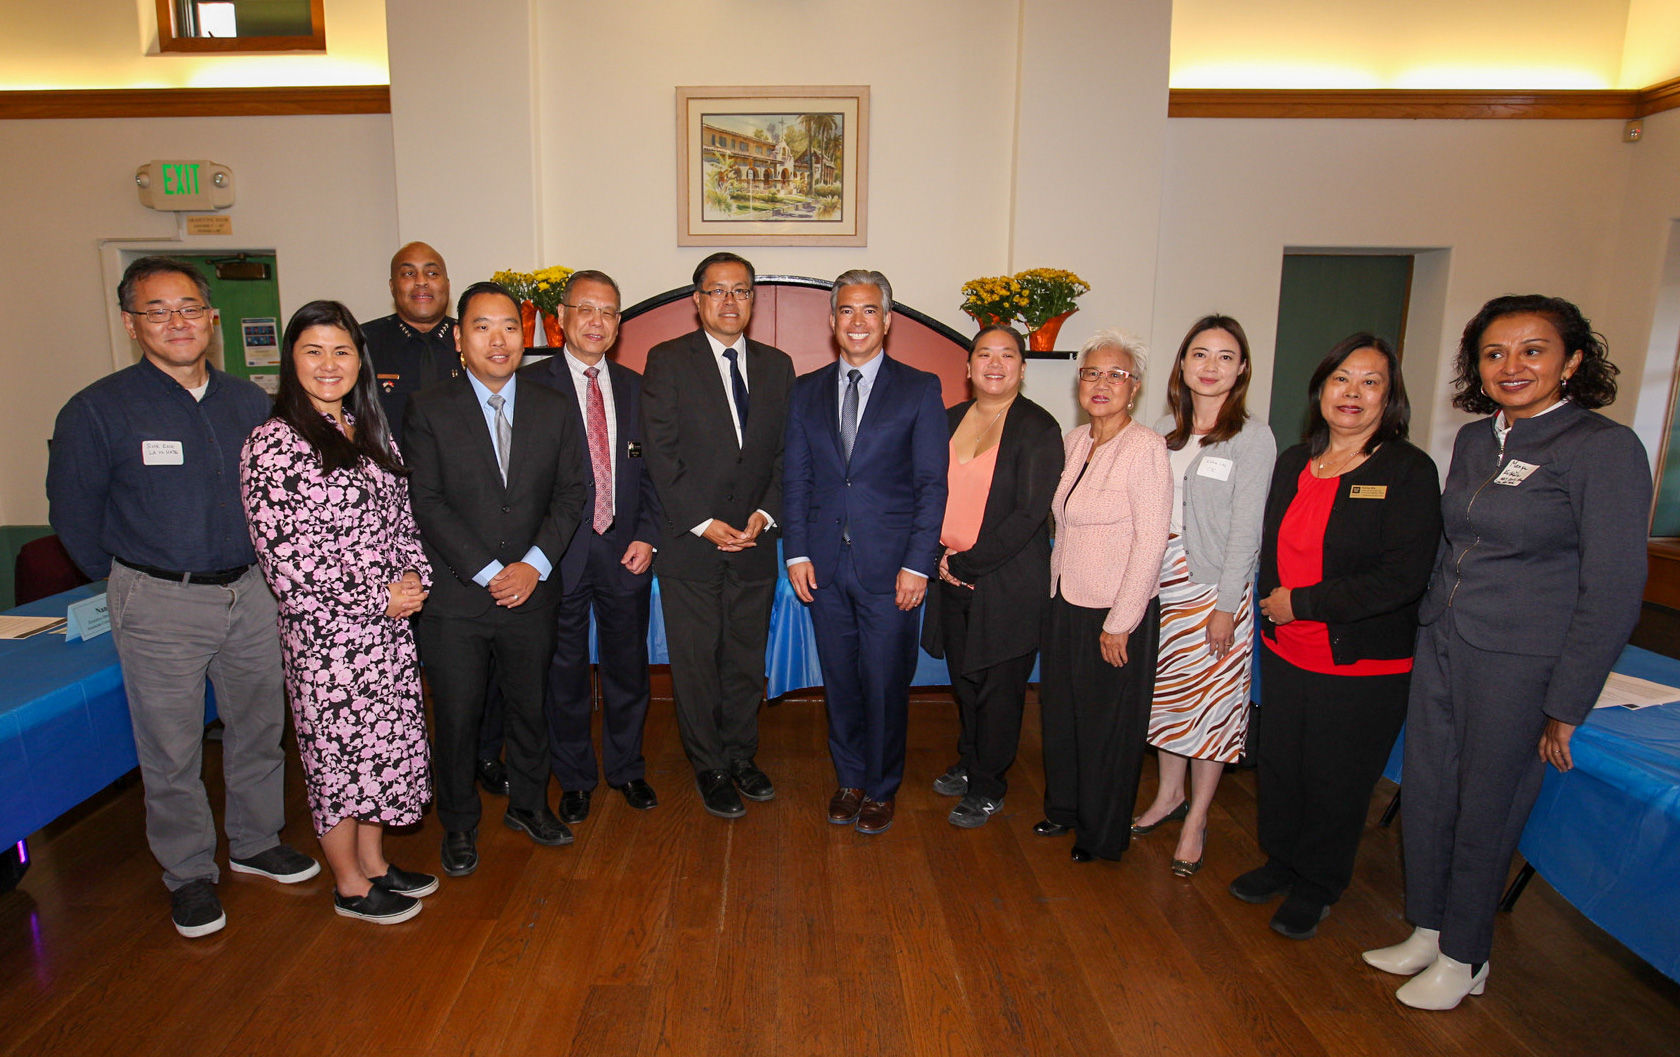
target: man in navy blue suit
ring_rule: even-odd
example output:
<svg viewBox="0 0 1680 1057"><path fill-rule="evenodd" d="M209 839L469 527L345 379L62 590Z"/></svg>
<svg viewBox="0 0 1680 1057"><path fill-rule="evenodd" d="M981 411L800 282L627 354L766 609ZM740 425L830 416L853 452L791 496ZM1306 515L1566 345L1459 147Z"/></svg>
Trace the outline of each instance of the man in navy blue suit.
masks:
<svg viewBox="0 0 1680 1057"><path fill-rule="evenodd" d="M826 691L830 749L839 785L828 806L828 819L872 835L889 829L904 768L909 687L916 663L920 607L936 562L947 491L948 434L939 378L888 358L883 348L892 320L891 284L878 271L850 270L837 277L831 296L831 324L841 355L837 363L798 378L790 402L784 456L784 535L789 579L797 595L810 606Z"/></svg>
<svg viewBox="0 0 1680 1057"><path fill-rule="evenodd" d="M556 650L549 671L545 701L553 771L562 789L559 817L570 825L586 820L598 775L591 733L589 622L593 610L598 632L598 666L602 695L602 764L609 786L620 791L630 807L645 810L657 805L657 796L646 780L641 740L650 694L647 645L653 553L659 543L660 510L651 477L645 472L641 439L641 375L606 358L618 335L620 293L615 280L601 271L585 270L570 275L562 295L565 347L545 361L522 370L520 375L565 394L579 436L583 437L581 470L587 489L582 518L558 564L565 592L558 605Z"/></svg>

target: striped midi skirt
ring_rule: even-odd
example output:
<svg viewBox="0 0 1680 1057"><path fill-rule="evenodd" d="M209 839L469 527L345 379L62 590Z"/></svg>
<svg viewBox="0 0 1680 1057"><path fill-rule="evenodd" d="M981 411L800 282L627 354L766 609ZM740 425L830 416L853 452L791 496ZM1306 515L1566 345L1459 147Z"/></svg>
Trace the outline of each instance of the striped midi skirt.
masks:
<svg viewBox="0 0 1680 1057"><path fill-rule="evenodd" d="M1161 634L1148 740L1153 746L1182 756L1233 763L1242 756L1246 737L1253 643L1253 586L1247 585L1235 617L1235 637L1232 651L1216 661L1206 641L1206 624L1215 607L1218 587L1191 581L1183 538L1170 536L1163 561L1160 591Z"/></svg>

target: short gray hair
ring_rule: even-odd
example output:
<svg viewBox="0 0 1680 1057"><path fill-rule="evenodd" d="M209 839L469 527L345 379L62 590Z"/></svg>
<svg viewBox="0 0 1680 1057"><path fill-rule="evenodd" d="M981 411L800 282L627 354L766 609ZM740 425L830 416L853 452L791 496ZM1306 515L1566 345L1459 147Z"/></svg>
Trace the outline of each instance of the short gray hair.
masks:
<svg viewBox="0 0 1680 1057"><path fill-rule="evenodd" d="M840 274L836 279L831 290L831 314L837 310L838 294L842 287L854 285L870 285L877 288L882 298L882 309L884 313L891 312L893 307L891 285L884 275L878 271L862 269L851 269Z"/></svg>
<svg viewBox="0 0 1680 1057"><path fill-rule="evenodd" d="M1127 353L1132 362L1131 372L1137 385L1142 386L1148 365L1148 349L1140 339L1117 327L1102 328L1085 340L1080 349L1079 366L1083 367L1091 354L1100 349L1115 349Z"/></svg>

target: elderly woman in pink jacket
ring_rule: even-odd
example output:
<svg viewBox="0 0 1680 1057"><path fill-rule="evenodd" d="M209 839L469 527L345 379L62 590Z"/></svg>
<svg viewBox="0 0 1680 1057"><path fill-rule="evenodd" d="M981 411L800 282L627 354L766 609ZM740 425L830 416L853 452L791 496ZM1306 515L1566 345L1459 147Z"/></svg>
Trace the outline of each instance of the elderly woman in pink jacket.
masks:
<svg viewBox="0 0 1680 1057"><path fill-rule="evenodd" d="M1164 438L1131 416L1146 368L1146 350L1138 340L1114 328L1093 334L1082 346L1078 385L1079 401L1091 422L1068 433L1064 441L1066 464L1051 507L1057 531L1051 562L1051 602L1042 648L1041 703L1045 781L1045 817L1033 830L1044 837L1074 832L1073 860L1119 859L1131 841L1131 820L1148 728L1159 637L1158 573L1167 542L1173 492Z"/></svg>

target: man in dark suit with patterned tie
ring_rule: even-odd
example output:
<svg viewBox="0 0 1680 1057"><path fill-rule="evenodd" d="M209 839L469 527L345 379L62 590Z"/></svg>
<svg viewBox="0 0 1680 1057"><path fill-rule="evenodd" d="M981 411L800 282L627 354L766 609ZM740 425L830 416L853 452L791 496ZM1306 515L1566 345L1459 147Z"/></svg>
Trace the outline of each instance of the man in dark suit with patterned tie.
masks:
<svg viewBox="0 0 1680 1057"><path fill-rule="evenodd" d="M765 649L778 569L775 531L780 517L783 430L793 371L790 358L779 350L744 337L753 307L755 273L749 261L722 251L703 259L692 277L701 329L650 349L643 385L643 414L647 464L664 510L664 542L656 559L680 732L707 812L729 819L746 813L741 798L764 802L776 795L771 780L756 764L758 709L763 697Z"/></svg>
<svg viewBox="0 0 1680 1057"><path fill-rule="evenodd" d="M892 320L890 283L879 272L856 270L838 276L831 297L831 324L841 355L837 363L800 377L791 396L785 450L785 533L789 583L810 607L825 686L831 752L840 786L829 803L829 820L874 835L890 827L905 760L908 690L916 665L920 607L936 563L947 492L948 434L939 378L887 357L883 347Z"/></svg>
<svg viewBox="0 0 1680 1057"><path fill-rule="evenodd" d="M641 432L641 375L606 358L618 335L620 295L616 282L602 271L582 270L569 276L562 295L563 348L543 362L523 368L519 375L564 395L578 434L586 438L580 465L587 488L582 518L559 563L565 592L557 607L557 640L548 676L546 707L553 771L563 790L558 816L572 825L586 820L598 774L592 740L589 632L592 611L598 631L598 668L602 698L602 764L609 786L620 791L631 807L644 810L657 806L657 795L646 780L641 738L650 695L647 642L653 557L660 540L658 502L645 463Z"/></svg>
<svg viewBox="0 0 1680 1057"><path fill-rule="evenodd" d="M543 845L569 844L572 834L547 806L548 744L543 709L545 675L554 650L555 606L564 591L556 563L579 525L585 491L579 438L568 401L550 388L517 384L524 346L519 306L504 287L478 282L460 296L457 344L466 373L415 394L408 404L406 434L412 507L435 577L419 626L419 645L432 692L435 733L434 758L438 815L445 830L441 865L451 877L471 873L478 864L476 840L481 808L473 773L478 733L492 659L505 710L509 803L503 822Z"/></svg>

